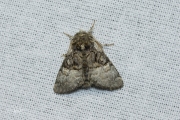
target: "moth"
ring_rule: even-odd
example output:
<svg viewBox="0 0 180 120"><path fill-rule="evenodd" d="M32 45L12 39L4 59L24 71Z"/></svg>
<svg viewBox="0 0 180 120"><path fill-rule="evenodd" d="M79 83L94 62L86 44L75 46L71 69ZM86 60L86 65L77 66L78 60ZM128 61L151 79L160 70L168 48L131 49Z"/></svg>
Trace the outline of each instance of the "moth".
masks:
<svg viewBox="0 0 180 120"><path fill-rule="evenodd" d="M93 24L87 32L82 30L78 31L74 36L68 35L70 34L64 33L69 37L70 41L70 45L69 48L67 52L64 56L65 56L65 58L60 68L53 88L54 92L60 94L69 93L78 89L79 88L86 88L86 89L92 86L97 88L109 90L114 90L122 87L123 85L123 81L116 68L115 67L106 55L103 50L103 45L95 39L93 35L92 35L95 22L95 20Z"/></svg>

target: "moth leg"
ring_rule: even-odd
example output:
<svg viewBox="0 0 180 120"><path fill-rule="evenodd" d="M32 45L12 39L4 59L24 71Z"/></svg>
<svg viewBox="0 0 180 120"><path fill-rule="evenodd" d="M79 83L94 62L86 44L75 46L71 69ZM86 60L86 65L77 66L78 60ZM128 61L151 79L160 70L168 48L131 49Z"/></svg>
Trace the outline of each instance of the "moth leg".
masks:
<svg viewBox="0 0 180 120"><path fill-rule="evenodd" d="M114 43L110 43L112 44L103 44L103 46L105 46L109 47L110 46L114 46Z"/></svg>

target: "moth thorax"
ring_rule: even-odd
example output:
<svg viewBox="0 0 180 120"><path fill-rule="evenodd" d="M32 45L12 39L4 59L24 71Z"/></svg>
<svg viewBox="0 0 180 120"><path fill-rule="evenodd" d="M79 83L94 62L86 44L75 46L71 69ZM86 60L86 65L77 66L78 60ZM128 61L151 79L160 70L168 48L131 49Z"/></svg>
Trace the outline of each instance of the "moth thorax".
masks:
<svg viewBox="0 0 180 120"><path fill-rule="evenodd" d="M93 45L93 42L91 41L93 37L92 36L92 35L84 31L79 31L81 32L76 33L73 38L73 40L72 38L73 42L72 46L74 50L83 51L89 50Z"/></svg>

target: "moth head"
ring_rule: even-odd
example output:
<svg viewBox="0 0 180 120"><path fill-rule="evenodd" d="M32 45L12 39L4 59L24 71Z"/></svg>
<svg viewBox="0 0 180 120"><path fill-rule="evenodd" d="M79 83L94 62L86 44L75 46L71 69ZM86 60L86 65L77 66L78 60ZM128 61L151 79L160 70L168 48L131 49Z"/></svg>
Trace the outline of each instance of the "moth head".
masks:
<svg viewBox="0 0 180 120"><path fill-rule="evenodd" d="M92 25L89 30L89 31L86 32L86 31L81 30L73 36L66 33L63 33L67 36L68 36L71 41L69 51L68 49L69 53L71 50L80 51L85 51L90 50L93 46L94 48L94 41L93 36L92 34L95 22L95 19Z"/></svg>
<svg viewBox="0 0 180 120"><path fill-rule="evenodd" d="M84 31L80 31L74 35L72 39L72 49L75 50L79 51L88 50L91 48L92 48L92 47L94 44L92 40L93 38L92 34L89 33Z"/></svg>

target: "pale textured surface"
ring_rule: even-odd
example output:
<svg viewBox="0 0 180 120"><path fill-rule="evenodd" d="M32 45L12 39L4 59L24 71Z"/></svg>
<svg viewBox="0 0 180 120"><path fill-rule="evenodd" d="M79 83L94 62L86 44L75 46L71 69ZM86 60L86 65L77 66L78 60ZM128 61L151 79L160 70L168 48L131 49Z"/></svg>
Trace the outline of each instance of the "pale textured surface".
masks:
<svg viewBox="0 0 180 120"><path fill-rule="evenodd" d="M92 120L101 119L113 120L124 119L141 119L180 120L180 38L180 1L178 0L152 0L122 0L118 1L104 0L80 1L75 0L71 1L53 0L0 0L0 91L0 120L30 120L34 119L49 120L66 120L74 119L83 120L88 119ZM69 40L62 32L73 34L78 31L78 28L88 30L92 23L94 18L97 21L95 25L94 36L102 43L115 43L115 46L110 47L106 47L105 52L110 59L114 64L123 78L124 84L123 89L111 92L99 90L93 88L86 90L80 90L74 93L66 95L58 95L53 93L53 87L57 73L63 60L60 56L68 51Z"/></svg>

